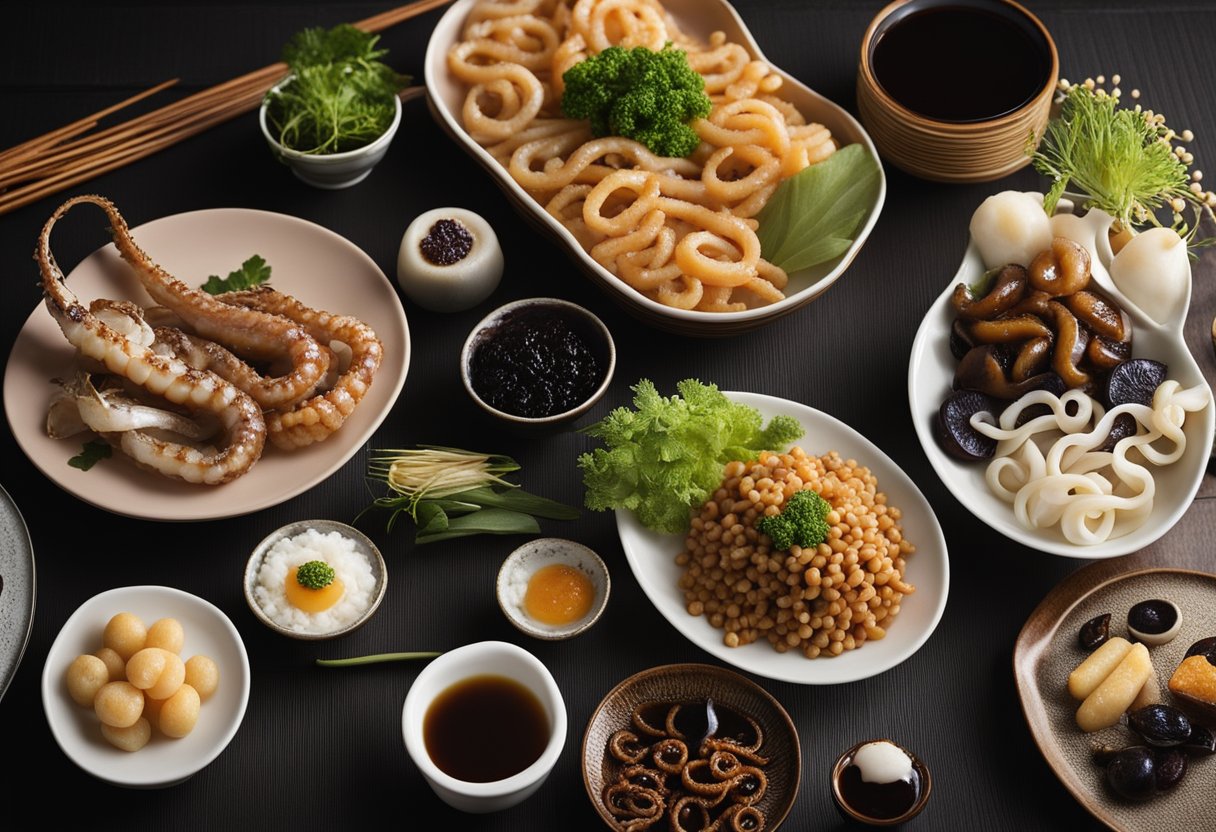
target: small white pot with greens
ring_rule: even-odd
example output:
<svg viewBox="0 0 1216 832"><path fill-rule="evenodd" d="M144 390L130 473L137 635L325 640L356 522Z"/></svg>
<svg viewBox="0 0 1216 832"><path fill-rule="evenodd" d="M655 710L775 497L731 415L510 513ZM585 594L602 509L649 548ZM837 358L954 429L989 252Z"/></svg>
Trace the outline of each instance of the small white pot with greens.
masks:
<svg viewBox="0 0 1216 832"><path fill-rule="evenodd" d="M313 28L300 31L285 45L282 56L291 73L267 93L261 107L259 119L263 134L276 157L290 167L297 177L313 186L331 189L345 188L363 181L385 154L400 123L402 107L399 93L410 81L380 60L388 51L374 48L379 38L344 23L331 29Z"/></svg>

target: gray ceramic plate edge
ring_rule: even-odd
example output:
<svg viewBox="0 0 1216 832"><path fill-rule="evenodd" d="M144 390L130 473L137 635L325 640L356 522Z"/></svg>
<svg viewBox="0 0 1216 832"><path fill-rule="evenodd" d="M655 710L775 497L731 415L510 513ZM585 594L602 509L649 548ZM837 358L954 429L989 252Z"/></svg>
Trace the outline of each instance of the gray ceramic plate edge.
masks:
<svg viewBox="0 0 1216 832"><path fill-rule="evenodd" d="M0 584L0 647L0 699L4 695L23 658L32 629L36 596L36 573L32 542L22 514L7 490L0 486ZM9 601L16 593L25 603L10 605ZM16 612L15 616L9 614L10 609Z"/></svg>

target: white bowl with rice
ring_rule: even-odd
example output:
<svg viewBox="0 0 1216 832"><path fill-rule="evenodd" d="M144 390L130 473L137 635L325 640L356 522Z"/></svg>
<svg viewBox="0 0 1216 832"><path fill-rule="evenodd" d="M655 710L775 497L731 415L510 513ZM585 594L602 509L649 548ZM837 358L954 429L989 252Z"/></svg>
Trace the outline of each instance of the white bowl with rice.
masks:
<svg viewBox="0 0 1216 832"><path fill-rule="evenodd" d="M248 560L244 576L244 590L246 601L254 615L267 626L283 635L302 640L319 640L333 638L352 632L366 622L379 607L387 587L387 571L381 552L370 539L353 527L332 520L302 520L285 525L263 539L256 547ZM289 593L288 582L300 567L314 561L320 561L332 568L331 583L341 587L339 591L329 590L337 599L322 610L309 611L292 602L298 593Z"/></svg>

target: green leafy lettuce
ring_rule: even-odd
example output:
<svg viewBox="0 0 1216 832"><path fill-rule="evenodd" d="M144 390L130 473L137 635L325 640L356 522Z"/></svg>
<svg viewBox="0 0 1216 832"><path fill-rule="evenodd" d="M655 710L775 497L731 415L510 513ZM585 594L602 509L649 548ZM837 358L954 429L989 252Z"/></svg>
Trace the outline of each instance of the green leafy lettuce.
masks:
<svg viewBox="0 0 1216 832"><path fill-rule="evenodd" d="M752 460L762 450L781 450L805 433L796 418L776 415L765 427L761 414L752 407L730 401L715 385L688 378L677 385L678 395L664 398L649 379L643 379L631 388L635 394L632 409L622 406L580 432L603 441L605 447L595 449L578 457L586 488L585 505L591 510L630 509L644 526L661 532L680 533L687 531L693 507L702 503L722 482L723 466L731 460Z"/></svg>
<svg viewBox="0 0 1216 832"><path fill-rule="evenodd" d="M854 143L841 148L822 161L812 165L783 181L757 216L759 237L764 258L788 272L795 272L833 259L844 253L853 242L855 234L875 204L881 181L881 170L873 155L862 145Z"/></svg>

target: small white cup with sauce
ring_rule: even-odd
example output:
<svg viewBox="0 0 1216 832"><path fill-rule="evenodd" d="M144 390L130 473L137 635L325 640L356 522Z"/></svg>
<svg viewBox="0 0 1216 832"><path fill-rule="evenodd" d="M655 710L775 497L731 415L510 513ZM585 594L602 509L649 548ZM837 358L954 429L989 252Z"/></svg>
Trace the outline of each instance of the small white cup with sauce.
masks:
<svg viewBox="0 0 1216 832"><path fill-rule="evenodd" d="M517 805L540 788L560 757L568 731L564 700L553 676L539 659L516 645L499 641L481 641L447 651L426 665L411 686L403 706L402 727L406 751L436 795L451 807L470 813L489 813ZM469 733L478 739L470 743Z"/></svg>

